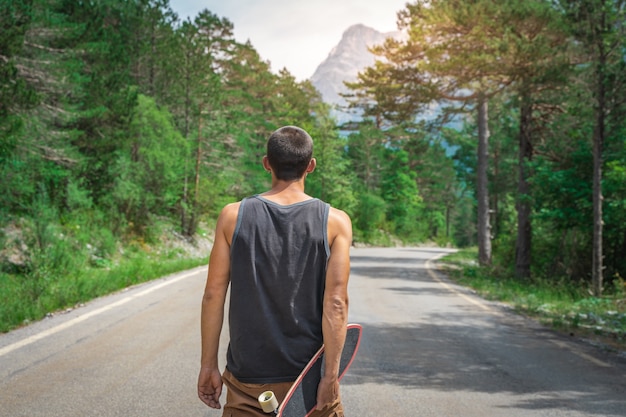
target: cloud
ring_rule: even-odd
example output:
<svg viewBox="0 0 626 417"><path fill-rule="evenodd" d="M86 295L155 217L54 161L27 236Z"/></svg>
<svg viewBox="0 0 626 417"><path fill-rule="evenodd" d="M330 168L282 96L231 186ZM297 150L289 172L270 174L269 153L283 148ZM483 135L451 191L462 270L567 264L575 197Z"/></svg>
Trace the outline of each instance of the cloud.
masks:
<svg viewBox="0 0 626 417"><path fill-rule="evenodd" d="M396 13L405 7L406 0L317 0L313 1L279 0L170 0L171 7L183 18L188 16L192 18L201 10L206 8L219 16L228 18L234 25L235 38L241 42L250 41L263 59L270 62L273 71L277 71L285 67L299 80L307 79L311 76L319 64L325 59L332 48L338 44L344 31L354 24L361 23L383 32L396 30Z"/></svg>

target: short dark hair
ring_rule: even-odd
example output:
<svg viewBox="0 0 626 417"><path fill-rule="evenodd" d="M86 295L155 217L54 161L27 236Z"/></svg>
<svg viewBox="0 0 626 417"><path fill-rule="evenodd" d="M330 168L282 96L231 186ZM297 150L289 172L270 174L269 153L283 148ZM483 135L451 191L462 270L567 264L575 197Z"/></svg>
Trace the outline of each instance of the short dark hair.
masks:
<svg viewBox="0 0 626 417"><path fill-rule="evenodd" d="M267 144L267 157L277 179L285 181L297 180L303 177L312 158L313 150L313 141L311 137L307 132L300 128L295 126L284 126L272 133L269 138Z"/></svg>

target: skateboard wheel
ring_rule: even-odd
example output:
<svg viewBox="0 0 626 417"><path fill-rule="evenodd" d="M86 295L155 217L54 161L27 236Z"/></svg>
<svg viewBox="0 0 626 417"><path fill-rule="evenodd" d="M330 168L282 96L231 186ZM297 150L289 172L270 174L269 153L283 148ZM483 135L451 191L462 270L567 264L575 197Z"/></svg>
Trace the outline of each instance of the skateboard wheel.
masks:
<svg viewBox="0 0 626 417"><path fill-rule="evenodd" d="M258 396L258 401L262 409L266 413L270 413L275 411L278 407L278 402L273 392L271 391L266 391Z"/></svg>

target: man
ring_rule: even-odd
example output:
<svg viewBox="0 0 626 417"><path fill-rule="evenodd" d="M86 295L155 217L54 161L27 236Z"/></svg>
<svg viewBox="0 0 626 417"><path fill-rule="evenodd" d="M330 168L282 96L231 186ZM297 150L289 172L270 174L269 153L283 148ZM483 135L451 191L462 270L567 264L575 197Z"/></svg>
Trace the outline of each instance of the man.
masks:
<svg viewBox="0 0 626 417"><path fill-rule="evenodd" d="M324 344L326 361L323 377L318 387L316 412L312 416L344 416L339 394L338 369L346 333L348 309L347 287L350 269L349 251L352 240L351 220L345 213L304 193L305 177L316 169L316 160L312 158L313 142L308 133L296 126L285 126L272 133L268 140L263 166L273 177L270 191L225 206L218 219L203 301L201 318L202 350L198 389L199 398L210 407L219 409L222 383L228 387L223 416L265 416L257 402L258 395L267 390L272 390L280 402L314 353ZM229 318L230 338L226 368L222 376L218 368L218 351L226 295L229 283L231 287Z"/></svg>

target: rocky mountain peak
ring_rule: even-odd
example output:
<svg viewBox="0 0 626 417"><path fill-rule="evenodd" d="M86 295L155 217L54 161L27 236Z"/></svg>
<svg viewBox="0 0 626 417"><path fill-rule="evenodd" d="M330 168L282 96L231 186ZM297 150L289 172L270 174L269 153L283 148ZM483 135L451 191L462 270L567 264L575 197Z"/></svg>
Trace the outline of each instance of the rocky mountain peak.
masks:
<svg viewBox="0 0 626 417"><path fill-rule="evenodd" d="M359 72L368 67L373 65L376 57L367 49L373 46L382 44L387 37L399 37L401 32L393 32L383 33L362 24L357 24L348 28L343 34L341 41L330 52L327 58L319 65L311 78L311 82L320 92L324 101L330 104L345 105L345 100L339 95L348 91L343 81L355 81Z"/></svg>

